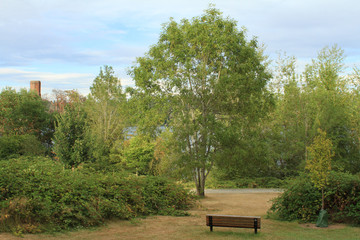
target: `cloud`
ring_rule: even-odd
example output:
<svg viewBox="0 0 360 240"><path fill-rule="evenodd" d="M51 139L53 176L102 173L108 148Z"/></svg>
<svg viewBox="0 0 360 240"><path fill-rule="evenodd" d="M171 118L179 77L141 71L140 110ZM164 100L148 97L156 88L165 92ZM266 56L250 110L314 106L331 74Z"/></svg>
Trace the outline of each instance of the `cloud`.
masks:
<svg viewBox="0 0 360 240"><path fill-rule="evenodd" d="M26 78L36 78L40 80L43 79L47 79L47 81L52 82L56 82L59 80L88 77L92 76L92 74L74 73L53 73L39 72L27 70L23 70L14 68L0 68L0 75L17 75Z"/></svg>
<svg viewBox="0 0 360 240"><path fill-rule="evenodd" d="M27 71L17 69L9 68L0 68L0 75L5 75L20 74L25 74L29 72Z"/></svg>
<svg viewBox="0 0 360 240"><path fill-rule="evenodd" d="M281 0L185 0L179 1L157 0L135 0L131 1L119 0L58 0L54 1L32 0L0 0L0 72L0 87L6 83L15 86L22 84L27 87L29 79L39 79L54 84L54 88L84 88L88 89L100 66L107 64L118 68L122 78L128 79L124 69L129 68L137 56L142 56L152 44L155 44L161 31L161 24L173 17L177 21L183 18L190 18L201 15L211 1L227 16L237 21L239 27L246 26L249 37L258 36L258 40L267 46L266 54L276 59L276 54L280 49L305 61L316 56L317 52L323 47L337 43L352 62L360 62L360 34L357 21L360 1L354 0L295 0L291 1Z"/></svg>
<svg viewBox="0 0 360 240"><path fill-rule="evenodd" d="M67 54L59 53L76 53L80 50L86 50L90 47L102 48L102 50L113 48L118 43L130 44L134 42L147 46L155 42L161 28L161 24L168 21L169 17L174 17L175 19L188 18L202 14L203 9L207 8L209 1L193 1L187 0L172 2L162 0L146 1L126 1L104 0L71 1L67 0L48 1L30 0L26 1L12 0L3 0L0 6L0 28L2 35L0 42L0 50L8 54L3 55L5 64L23 61L27 63L32 61L32 56L39 51L48 54L40 54L40 56L53 56L68 62ZM243 1L227 0L215 0L216 6L222 10L225 16L229 16L248 28L251 35L259 36L259 40L265 43L271 51L288 49L292 52L303 55L330 43L336 43L346 46L357 46L360 36L352 30L357 28L357 11L360 7L360 2L353 0L336 1L330 0L319 0L315 1L305 0L294 1L272 0L247 0ZM42 60L47 61L48 57Z"/></svg>
<svg viewBox="0 0 360 240"><path fill-rule="evenodd" d="M67 90L76 89L83 93L88 93L89 87L92 83L93 79L95 78L95 74L77 73L62 73L44 72L40 72L28 70L24 70L13 68L0 68L0 88L7 86L18 88L28 88L31 80L38 80L42 82L42 87L44 91L52 89L56 89ZM11 81L5 80L7 79L11 79Z"/></svg>
<svg viewBox="0 0 360 240"><path fill-rule="evenodd" d="M30 85L30 80L37 80L42 82L42 90L43 94L51 95L53 89L68 90L77 90L84 95L90 94L90 87L98 73L94 74L90 73L64 73L44 72L40 72L32 70L25 70L14 68L0 68L0 90L6 86L10 86L16 89L24 88L28 89ZM115 75L120 79L122 87L125 89L127 87L134 87L135 85L134 81L130 78L126 76L126 74L119 69L115 69ZM6 79L12 79L11 81L7 81Z"/></svg>
<svg viewBox="0 0 360 240"><path fill-rule="evenodd" d="M133 79L129 78L120 78L121 84L123 88L130 87L134 87L135 85L135 83Z"/></svg>

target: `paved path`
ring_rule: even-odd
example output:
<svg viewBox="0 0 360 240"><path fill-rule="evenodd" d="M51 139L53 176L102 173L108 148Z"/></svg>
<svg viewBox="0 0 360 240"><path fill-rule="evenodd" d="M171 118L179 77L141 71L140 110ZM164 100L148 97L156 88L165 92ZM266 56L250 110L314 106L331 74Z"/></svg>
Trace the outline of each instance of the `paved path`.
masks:
<svg viewBox="0 0 360 240"><path fill-rule="evenodd" d="M205 194L208 193L281 193L285 191L282 189L258 188L246 188L244 189L207 189L205 190Z"/></svg>

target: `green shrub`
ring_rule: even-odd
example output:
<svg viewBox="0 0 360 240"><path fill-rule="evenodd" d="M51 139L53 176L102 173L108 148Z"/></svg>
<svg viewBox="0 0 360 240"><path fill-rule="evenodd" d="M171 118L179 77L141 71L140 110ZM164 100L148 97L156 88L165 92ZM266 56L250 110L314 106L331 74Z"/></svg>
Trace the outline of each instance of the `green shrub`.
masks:
<svg viewBox="0 0 360 240"><path fill-rule="evenodd" d="M277 213L277 217L283 220L289 220L289 221L298 219L304 221L310 221L314 220L321 207L321 193L314 187L312 183L303 176L299 178L294 180L286 191L279 197L275 199L270 211Z"/></svg>
<svg viewBox="0 0 360 240"><path fill-rule="evenodd" d="M327 196L325 204L328 210L334 221L341 222L349 222L360 225L360 176L342 173L334 172L331 174L330 185L325 191Z"/></svg>
<svg viewBox="0 0 360 240"><path fill-rule="evenodd" d="M312 184L307 176L303 175L294 180L286 191L279 197L273 200L273 204L268 214L283 220L299 220L307 222L315 221L321 208L321 192ZM360 177L345 173L331 172L328 184L325 189L325 209L329 212L330 218L333 222L340 222L360 224Z"/></svg>
<svg viewBox="0 0 360 240"><path fill-rule="evenodd" d="M36 136L27 134L25 135L4 136L0 136L0 159L7 159L19 156L31 156L44 155L45 153L45 148L37 138Z"/></svg>
<svg viewBox="0 0 360 240"><path fill-rule="evenodd" d="M193 201L193 197L180 186L164 178L148 177L125 176L118 174L103 174L86 171L64 169L63 165L43 157L23 157L21 158L0 161L0 207L1 211L0 226L0 231L21 232L33 232L93 226L101 224L110 218L128 219L138 216L152 214L183 214Z"/></svg>
<svg viewBox="0 0 360 240"><path fill-rule="evenodd" d="M147 214L175 215L187 215L186 213L179 210L188 209L190 200L188 191L183 188L182 186L169 181L163 177L158 177L151 176L139 178L143 181L147 181L147 184L143 184L145 189L143 190L145 202L146 202L145 208ZM156 209L162 209L159 211Z"/></svg>

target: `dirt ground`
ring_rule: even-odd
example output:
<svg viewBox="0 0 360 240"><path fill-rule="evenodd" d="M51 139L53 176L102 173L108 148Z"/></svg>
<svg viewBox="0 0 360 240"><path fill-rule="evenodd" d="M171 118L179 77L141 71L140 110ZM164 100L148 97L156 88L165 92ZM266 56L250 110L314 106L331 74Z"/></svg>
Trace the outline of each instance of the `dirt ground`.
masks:
<svg viewBox="0 0 360 240"><path fill-rule="evenodd" d="M132 221L114 221L109 223L105 226L94 229L81 230L65 233L61 233L54 235L43 234L31 235L24 235L22 239L68 239L72 240L76 239L80 240L90 239L103 240L126 239L193 239L212 238L209 232L209 227L205 227L205 215L210 213L217 214L242 215L247 216L264 216L271 205L270 200L279 195L279 193L207 193L206 198L202 199L194 209L190 210L191 216L185 217L155 216L142 219L136 219ZM0 239L15 240L20 238L8 233L0 235ZM240 229L243 231L254 234L252 229ZM222 231L226 228L214 228L214 231ZM262 218L263 223L268 220Z"/></svg>

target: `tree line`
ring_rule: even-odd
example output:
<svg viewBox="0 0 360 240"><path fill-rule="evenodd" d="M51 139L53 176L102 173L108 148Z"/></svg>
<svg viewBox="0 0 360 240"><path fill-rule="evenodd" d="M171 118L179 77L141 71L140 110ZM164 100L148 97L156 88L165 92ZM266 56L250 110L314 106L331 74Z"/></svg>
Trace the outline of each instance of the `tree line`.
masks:
<svg viewBox="0 0 360 240"><path fill-rule="evenodd" d="M296 176L305 169L305 164L309 157L309 148L321 129L332 142L333 158L332 168L338 172L360 173L360 144L359 140L360 122L360 100L359 89L360 71L356 66L350 74L344 64L344 51L336 45L320 50L317 57L307 64L303 72L296 70L296 57L280 56L273 68L256 38L248 39L245 29L239 30L236 21L223 17L219 10L211 7L200 16L178 22L172 19L164 24L157 43L152 46L144 56L138 57L128 73L135 80L135 87L124 89L111 66L104 66L90 88L90 94L85 97L74 91L56 91L57 98L64 107L56 110L34 93L23 90L17 92L10 88L3 89L0 95L0 158L8 158L13 155L46 154L63 163L67 168L85 168L107 172L126 172L139 175L165 175L179 180L194 181L198 195L204 195L206 179L211 172L218 179L231 180L247 177L273 177L282 178Z"/></svg>

